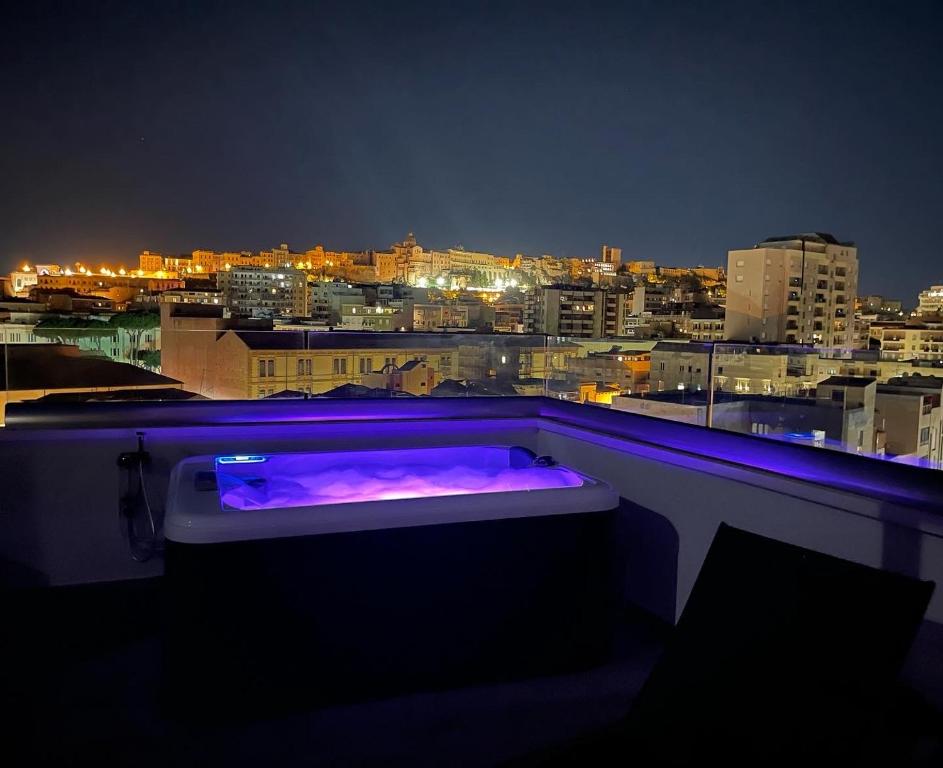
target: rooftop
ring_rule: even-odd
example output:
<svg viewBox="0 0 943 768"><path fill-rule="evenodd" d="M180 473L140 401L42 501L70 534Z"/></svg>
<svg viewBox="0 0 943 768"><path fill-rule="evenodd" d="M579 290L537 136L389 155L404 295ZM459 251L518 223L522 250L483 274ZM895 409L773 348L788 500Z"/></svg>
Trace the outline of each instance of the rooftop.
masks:
<svg viewBox="0 0 943 768"><path fill-rule="evenodd" d="M0 431L0 474L6 535L0 538L0 566L9 630L0 637L4 658L0 681L9 710L7 748L29 748L32 764L241 765L309 763L382 766L531 764L594 765L613 750L631 764L696 763L716 745L723 750L795 751L801 734L816 733L861 764L878 748L890 764L907 764L910 755L943 755L943 594L929 595L929 581L943 581L943 491L934 473L916 467L548 398L546 397L302 399L163 403L30 403L9 405L7 429ZM341 522L372 512L368 528L308 536L278 535L183 550L176 538L152 545L148 515L165 531L171 510L195 517L181 495L207 493L213 521L330 521L301 508L218 515L218 472L186 476L184 462L308 454L304 463L390 449L454 449L472 461L495 446L513 446L525 456L551 456L562 468L611 487L616 507L582 514L558 491L509 504L501 493L454 495L438 510L450 516L471 508L497 517L402 525L409 508L400 497L344 507ZM304 670L341 638L339 659L357 680L392 675L395 685L379 696L364 693L350 677L336 690ZM508 667L471 663L483 645L449 633L468 611L475 611L471 632L511 639L486 649ZM417 686L407 671L434 658L459 676ZM534 614L546 608L549 621L537 642L522 643ZM250 496L267 481L258 464L247 463L245 488ZM666 694L672 717L649 719L659 691ZM310 629L330 613L327 635L308 643ZM532 517L501 517L501 510L533 505ZM830 681L853 670L853 694ZM221 617L223 631L213 643L201 635ZM315 600L314 625L293 618ZM476 383L447 380L443 384L465 395ZM558 640L567 651L562 662L547 663ZM284 678L265 689L267 663ZM201 678L223 686L200 689Z"/></svg>
<svg viewBox="0 0 943 768"><path fill-rule="evenodd" d="M666 340L657 342L651 351L656 352L674 352L704 354L710 354L714 349L714 344L710 342L704 342L677 340Z"/></svg>
<svg viewBox="0 0 943 768"><path fill-rule="evenodd" d="M770 244L787 242L806 241L815 242L820 244L841 245L855 247L854 241L839 241L836 237L829 233L819 232L807 232L793 235L776 236L765 239L758 247Z"/></svg>
<svg viewBox="0 0 943 768"><path fill-rule="evenodd" d="M131 364L115 362L102 357L83 356L75 346L60 344L33 343L0 345L0 387L4 390L48 390L105 387L121 388L146 386L150 387L180 385L179 381Z"/></svg>
<svg viewBox="0 0 943 768"><path fill-rule="evenodd" d="M832 376L818 383L818 386L855 387L865 387L876 382L876 378L872 377L846 376Z"/></svg>

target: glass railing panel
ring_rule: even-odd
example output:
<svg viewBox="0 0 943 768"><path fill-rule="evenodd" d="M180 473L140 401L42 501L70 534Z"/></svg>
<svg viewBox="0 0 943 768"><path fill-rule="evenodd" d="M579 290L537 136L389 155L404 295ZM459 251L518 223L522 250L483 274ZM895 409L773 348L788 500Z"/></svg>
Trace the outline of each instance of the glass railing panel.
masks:
<svg viewBox="0 0 943 768"><path fill-rule="evenodd" d="M154 328L119 331L108 325L78 328L70 323L47 323L34 338L3 344L4 402L75 403L112 400L179 400L184 399L245 400L326 397L490 397L544 394L554 367L545 336L520 334L376 332L339 331L301 324L275 328L233 327L218 321L194 322L192 318L180 318Z"/></svg>
<svg viewBox="0 0 943 768"><path fill-rule="evenodd" d="M597 407L635 413L788 442L934 468L943 467L943 368L925 360L915 362L899 352L735 343L704 339L649 338L666 331L651 325L631 329L638 337L600 338L466 332L383 332L341 331L300 323L272 327L229 327L221 322L180 320L153 327L153 318L142 318L118 327L109 324L45 323L20 339L7 332L2 355L3 402L78 403L95 401L249 400L268 399L546 396Z"/></svg>

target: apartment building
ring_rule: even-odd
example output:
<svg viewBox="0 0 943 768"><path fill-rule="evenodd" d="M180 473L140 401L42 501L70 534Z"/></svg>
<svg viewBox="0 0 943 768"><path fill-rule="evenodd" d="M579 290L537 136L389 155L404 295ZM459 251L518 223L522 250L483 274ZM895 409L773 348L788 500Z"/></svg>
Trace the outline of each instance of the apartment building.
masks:
<svg viewBox="0 0 943 768"><path fill-rule="evenodd" d="M880 351L881 357L891 360L917 360L933 362L943 361L943 323L873 322L869 327L870 338Z"/></svg>
<svg viewBox="0 0 943 768"><path fill-rule="evenodd" d="M728 254L725 335L729 340L812 344L823 347L852 347L854 333L852 318L858 279L857 249L853 243L839 241L827 233L806 233L768 239L750 249L730 250Z"/></svg>
<svg viewBox="0 0 943 768"><path fill-rule="evenodd" d="M919 293L918 298L918 305L916 310L917 316L924 316L939 315L943 314L943 285L935 285Z"/></svg>
<svg viewBox="0 0 943 768"><path fill-rule="evenodd" d="M142 277L128 274L75 273L70 270L56 274L39 274L33 290L42 292L69 291L90 296L98 296L109 299L117 303L125 303L142 294L161 293L165 291L185 288L185 280L174 278Z"/></svg>
<svg viewBox="0 0 943 768"><path fill-rule="evenodd" d="M444 328L469 328L469 307L460 305L440 304L414 304L413 309L413 329L417 331L426 331Z"/></svg>
<svg viewBox="0 0 943 768"><path fill-rule="evenodd" d="M803 349L762 345L740 345L716 344L714 348L713 371L713 385L716 392L748 394L782 397L804 397L810 395L818 382L833 374L819 366L819 353L810 347Z"/></svg>
<svg viewBox="0 0 943 768"><path fill-rule="evenodd" d="M693 391L706 390L712 384L716 393L751 394L782 397L807 396L814 390L817 383L833 374L829 369L820 366L819 352L811 348L800 349L767 345L738 345L703 342L666 341L657 342L651 352L651 388L653 392L677 390Z"/></svg>
<svg viewBox="0 0 943 768"><path fill-rule="evenodd" d="M887 384L877 385L876 406L886 434L886 452L891 455L904 456L915 463L939 469L943 467L943 409L940 404L943 393L943 376L913 374L892 378Z"/></svg>
<svg viewBox="0 0 943 768"><path fill-rule="evenodd" d="M537 288L525 298L524 324L528 332L579 338L603 338L625 336L627 327L632 324L627 319L635 313L635 293L625 289L613 289L609 290L566 285L555 285Z"/></svg>
<svg viewBox="0 0 943 768"><path fill-rule="evenodd" d="M366 298L362 288L345 282L333 281L320 281L311 283L308 289L308 295L310 315L314 320L330 325L336 325L341 323L342 305L366 305Z"/></svg>
<svg viewBox="0 0 943 768"><path fill-rule="evenodd" d="M654 393L669 390L707 390L710 380L710 370L713 352L713 345L708 343L686 342L665 342L657 342L651 351L650 364L650 388Z"/></svg>
<svg viewBox="0 0 943 768"><path fill-rule="evenodd" d="M830 401L841 407L843 412L841 441L846 448L859 452L871 454L876 453L875 426L875 413L877 386L876 379L869 377L832 376L816 384L816 399L824 401Z"/></svg>
<svg viewBox="0 0 943 768"><path fill-rule="evenodd" d="M260 317L269 316L308 316L308 301L306 275L302 270L284 268L237 267L217 273L217 284L223 294L225 305L235 314Z"/></svg>
<svg viewBox="0 0 943 768"><path fill-rule="evenodd" d="M597 352L590 352L584 357L574 356L567 359L567 370L568 378L580 382L595 382L615 389L617 393L635 393L648 391L651 366L651 353L614 349L609 351Z"/></svg>
<svg viewBox="0 0 943 768"><path fill-rule="evenodd" d="M417 396L429 395L435 387L439 381L436 369L426 361L414 359L406 362L399 366L391 363L385 365L378 371L365 374L362 378L362 384L372 388L385 389L395 393L405 393Z"/></svg>
<svg viewBox="0 0 943 768"><path fill-rule="evenodd" d="M577 346L561 342L550 347L543 336L480 336L472 334L410 333L362 333L311 331L303 329L272 330L271 319L222 318L222 307L192 304L163 304L162 313L163 372L183 382L186 389L210 398L262 398L287 390L315 395L348 383L361 384L363 376L391 365L399 369L412 360L428 363L439 381L450 379L516 382L545 378L566 370L567 358L578 353Z"/></svg>
<svg viewBox="0 0 943 768"><path fill-rule="evenodd" d="M677 324L678 331L685 337L693 341L720 341L724 339L725 318L723 310L709 307L695 309L689 314L682 315Z"/></svg>
<svg viewBox="0 0 943 768"><path fill-rule="evenodd" d="M180 289L162 292L159 297L159 302L176 303L195 303L202 304L223 305L224 301L224 297L222 292L218 290L197 290Z"/></svg>
<svg viewBox="0 0 943 768"><path fill-rule="evenodd" d="M211 371L211 398L262 398L288 390L318 395L347 383L363 384L364 376L391 366L398 368L413 360L425 362L442 378L453 377L457 351L450 340L440 335L363 334L273 331L268 333L231 330L223 334L214 344L213 356L215 361Z"/></svg>
<svg viewBox="0 0 943 768"><path fill-rule="evenodd" d="M413 312L403 306L387 305L364 306L358 303L350 304L344 303L341 307L341 320L340 327L345 330L376 331L411 331L413 327Z"/></svg>

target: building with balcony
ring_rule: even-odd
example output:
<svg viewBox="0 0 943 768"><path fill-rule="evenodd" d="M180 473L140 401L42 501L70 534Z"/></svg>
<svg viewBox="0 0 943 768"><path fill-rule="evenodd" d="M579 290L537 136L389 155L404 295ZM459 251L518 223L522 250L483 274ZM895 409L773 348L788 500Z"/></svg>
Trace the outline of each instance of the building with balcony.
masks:
<svg viewBox="0 0 943 768"><path fill-rule="evenodd" d="M724 323L724 311L716 307L698 307L691 312L680 317L677 326L678 332L685 337L695 341L721 341L725 338Z"/></svg>
<svg viewBox="0 0 943 768"><path fill-rule="evenodd" d="M919 317L930 316L938 317L943 315L943 285L935 285L919 293L916 313Z"/></svg>
<svg viewBox="0 0 943 768"><path fill-rule="evenodd" d="M341 306L341 317L340 328L344 330L359 331L413 331L413 315L408 307L388 305L365 306L359 303L348 304L344 302Z"/></svg>
<svg viewBox="0 0 943 768"><path fill-rule="evenodd" d="M192 303L216 305L225 305L225 296L221 290L207 290L178 289L166 291L160 294L159 299L162 302L173 303Z"/></svg>
<svg viewBox="0 0 943 768"><path fill-rule="evenodd" d="M622 349L617 346L607 351L590 352L585 356L572 356L567 359L567 377L580 382L595 382L616 389L615 394L626 393L635 393L648 391L651 368L651 354L646 352Z"/></svg>
<svg viewBox="0 0 943 768"><path fill-rule="evenodd" d="M732 250L728 254L725 334L727 339L743 341L812 344L823 347L852 347L854 339L852 317L857 293L858 271L857 249L853 243L840 241L826 233L807 233L767 239L751 249Z"/></svg>
<svg viewBox="0 0 943 768"><path fill-rule="evenodd" d="M469 328L469 308L465 306L449 304L414 304L413 309L413 316L412 329L418 331L430 331L438 329L459 328Z"/></svg>
<svg viewBox="0 0 943 768"><path fill-rule="evenodd" d="M630 317L642 310L635 302L644 298L624 289L606 289L561 285L539 287L527 294L524 315L524 322L527 332L578 338L609 338L625 336Z"/></svg>
<svg viewBox="0 0 943 768"><path fill-rule="evenodd" d="M869 329L870 339L879 350L882 357L891 360L912 360L932 362L943 361L943 322L902 322L879 322L871 323Z"/></svg>
<svg viewBox="0 0 943 768"><path fill-rule="evenodd" d="M226 307L235 314L258 317L290 316L303 317L308 315L308 301L306 276L302 270L285 268L237 267L217 273L218 288L222 292Z"/></svg>

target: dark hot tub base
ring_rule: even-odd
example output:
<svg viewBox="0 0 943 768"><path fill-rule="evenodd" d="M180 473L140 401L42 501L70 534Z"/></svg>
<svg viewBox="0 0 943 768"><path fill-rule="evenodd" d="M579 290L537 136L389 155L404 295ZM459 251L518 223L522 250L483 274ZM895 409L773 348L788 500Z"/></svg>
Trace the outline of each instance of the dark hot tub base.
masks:
<svg viewBox="0 0 943 768"><path fill-rule="evenodd" d="M607 658L617 601L610 546L613 511L484 521L216 544L167 543L168 627L165 645L166 701L170 713L208 718L273 711L571 671L601 663Z"/></svg>

